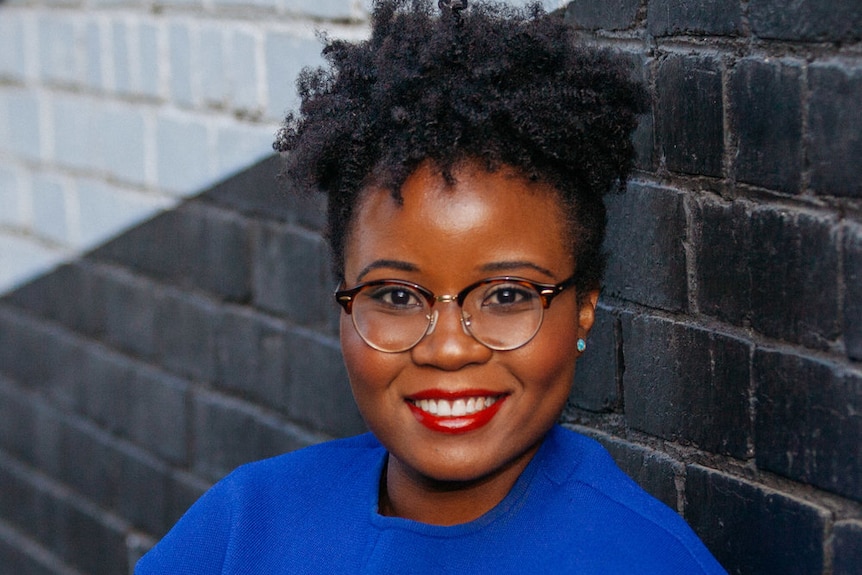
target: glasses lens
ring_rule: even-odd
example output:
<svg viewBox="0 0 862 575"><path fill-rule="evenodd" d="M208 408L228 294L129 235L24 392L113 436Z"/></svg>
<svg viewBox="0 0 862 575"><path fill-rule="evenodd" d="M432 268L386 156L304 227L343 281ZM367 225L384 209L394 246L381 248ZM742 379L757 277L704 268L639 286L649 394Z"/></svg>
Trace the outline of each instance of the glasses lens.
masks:
<svg viewBox="0 0 862 575"><path fill-rule="evenodd" d="M351 315L358 333L372 348L387 352L399 352L411 348L425 335L429 325L430 310L427 302L423 295L412 287L396 284L384 284L382 285L369 285L355 296Z"/></svg>
<svg viewBox="0 0 862 575"><path fill-rule="evenodd" d="M521 346L530 341L537 332L541 324L543 316L543 305L538 292L528 284L515 281L499 280L479 286L467 294L463 305L464 311L468 319L468 329L475 338L490 348L497 350L510 350Z"/></svg>

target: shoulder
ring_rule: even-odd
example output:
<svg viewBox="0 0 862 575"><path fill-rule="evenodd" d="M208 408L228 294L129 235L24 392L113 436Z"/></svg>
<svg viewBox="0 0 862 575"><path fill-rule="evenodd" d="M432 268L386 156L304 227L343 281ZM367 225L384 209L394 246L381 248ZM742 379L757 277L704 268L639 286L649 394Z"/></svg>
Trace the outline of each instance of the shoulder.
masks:
<svg viewBox="0 0 862 575"><path fill-rule="evenodd" d="M556 426L548 436L547 454L542 470L552 486L558 503L565 500L568 504L569 524L574 516L601 541L626 542L617 552L638 557L643 573L650 572L650 558L654 558L659 572L664 572L668 562L676 561L681 565L689 565L683 573L725 573L699 539L679 514L649 494L618 468L608 452L596 440ZM661 557L656 557L656 549L662 549Z"/></svg>

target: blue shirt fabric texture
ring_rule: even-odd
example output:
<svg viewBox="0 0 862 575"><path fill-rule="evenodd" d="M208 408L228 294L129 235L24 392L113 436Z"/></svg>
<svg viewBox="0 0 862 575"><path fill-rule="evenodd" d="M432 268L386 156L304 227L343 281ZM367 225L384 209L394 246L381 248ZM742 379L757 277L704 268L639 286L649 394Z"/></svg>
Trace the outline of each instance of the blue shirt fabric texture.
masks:
<svg viewBox="0 0 862 575"><path fill-rule="evenodd" d="M485 515L469 523L446 527L379 515L377 509L379 483L387 452L371 434L321 444L238 468L201 497L165 537L137 563L135 575L320 574L526 574L537 573L698 575L726 573L680 516L642 490L616 466L607 452L593 440L555 425L506 498Z"/></svg>

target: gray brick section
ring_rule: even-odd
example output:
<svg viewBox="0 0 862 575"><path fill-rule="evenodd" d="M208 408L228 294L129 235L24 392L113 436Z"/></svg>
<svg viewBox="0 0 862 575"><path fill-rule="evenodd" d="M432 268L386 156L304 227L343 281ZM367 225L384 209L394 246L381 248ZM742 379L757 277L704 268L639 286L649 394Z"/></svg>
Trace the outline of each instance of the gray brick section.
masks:
<svg viewBox="0 0 862 575"><path fill-rule="evenodd" d="M334 334L338 312L332 296L336 283L331 274L327 247L318 235L297 227L288 225L267 225L261 226L255 230L255 256L253 274L253 300L259 307L284 315L292 321L302 325L324 327ZM327 285L333 286L326 290Z"/></svg>
<svg viewBox="0 0 862 575"><path fill-rule="evenodd" d="M813 65L809 73L809 81L811 89L810 116L811 143L809 149L809 159L811 166L811 186L819 195L862 198L862 180L859 176L857 159L862 153L862 114L858 105L862 98L862 65L850 69L840 65ZM862 15L862 10L857 11Z"/></svg>
<svg viewBox="0 0 862 575"><path fill-rule="evenodd" d="M195 395L193 406L193 431L196 438L193 468L196 472L214 481L243 463L278 455L319 441L321 437L312 435L283 421L251 404L214 394L201 393Z"/></svg>
<svg viewBox="0 0 862 575"><path fill-rule="evenodd" d="M852 575L858 572L858 568L862 563L862 521L850 521L842 523L835 524L832 546L833 552L833 575Z"/></svg>
<svg viewBox="0 0 862 575"><path fill-rule="evenodd" d="M629 425L652 435L695 445L711 452L728 454L740 459L749 457L749 443L753 440L749 414L750 346L747 342L706 329L648 316L636 316L630 319L623 318L623 353L626 369L623 379L624 385L626 418Z"/></svg>
<svg viewBox="0 0 862 575"><path fill-rule="evenodd" d="M844 288L845 286L843 325L845 344L848 357L857 360L862 360L862 226L856 225L848 225L844 231Z"/></svg>
<svg viewBox="0 0 862 575"><path fill-rule="evenodd" d="M688 465L686 472L686 519L729 573L749 573L761 575L804 575L823 572L825 559L822 546L829 514L826 510L776 491L697 465Z"/></svg>
<svg viewBox="0 0 862 575"><path fill-rule="evenodd" d="M648 3L647 28L650 33L657 36L684 34L738 35L742 30L742 12L741 3L736 0L650 0Z"/></svg>
<svg viewBox="0 0 862 575"><path fill-rule="evenodd" d="M675 172L718 177L722 175L723 135L723 105L721 72L719 63L716 59L706 56L667 55L659 64L656 82L656 89L658 93L657 130L661 148L668 169Z"/></svg>
<svg viewBox="0 0 862 575"><path fill-rule="evenodd" d="M862 423L858 414L862 409L862 375L846 371L839 366L821 362L797 355L767 350L758 350L754 356L753 371L758 405L755 432L755 448L758 466L802 482L811 484L858 500L862 499Z"/></svg>
<svg viewBox="0 0 862 575"><path fill-rule="evenodd" d="M596 2L589 0L574 0L567 5L566 12L566 19L576 27L586 29L609 29L616 30L630 28L635 24L641 2L637 0L611 0L603 2Z"/></svg>
<svg viewBox="0 0 862 575"><path fill-rule="evenodd" d="M862 39L862 14L857 3L853 1L813 0L804 0L790 3L779 0L750 0L749 5L749 16L753 33L761 38L805 41L852 41Z"/></svg>
<svg viewBox="0 0 862 575"><path fill-rule="evenodd" d="M755 209L739 202L727 205L704 202L695 207L695 221L699 229L699 237L695 247L698 305L702 311L741 326L750 326L767 335L815 347L826 347L839 333L837 298L838 274L838 248L834 222L807 214L769 209Z"/></svg>
<svg viewBox="0 0 862 575"><path fill-rule="evenodd" d="M221 315L219 308L211 301L192 294L171 291L165 293L157 308L154 326L158 361L167 369L179 375L208 382L215 378L217 340Z"/></svg>
<svg viewBox="0 0 862 575"><path fill-rule="evenodd" d="M730 117L731 129L738 139L738 150L734 159L738 180L793 194L800 191L802 164L802 68L797 62L765 62L755 59L748 59L738 62L731 72L730 87Z"/></svg>
<svg viewBox="0 0 862 575"><path fill-rule="evenodd" d="M314 430L333 436L348 436L367 431L353 400L340 350L335 341L299 331L289 331L286 338L284 352L287 363L289 388L287 413L292 420L301 422Z"/></svg>
<svg viewBox="0 0 862 575"><path fill-rule="evenodd" d="M682 194L674 190L633 184L625 194L608 196L606 202L608 209L608 235L604 246L609 255L604 289L607 294L651 307L677 311L687 308L686 259L684 249L687 233Z"/></svg>
<svg viewBox="0 0 862 575"><path fill-rule="evenodd" d="M74 568L92 575L106 575L127 572L129 568L127 559L124 530L126 526L102 517L90 505L80 505L72 493L53 482L32 474L31 470L16 464L0 453L0 482L4 487L0 492L0 514L22 532L46 543L49 548L55 549L60 559Z"/></svg>

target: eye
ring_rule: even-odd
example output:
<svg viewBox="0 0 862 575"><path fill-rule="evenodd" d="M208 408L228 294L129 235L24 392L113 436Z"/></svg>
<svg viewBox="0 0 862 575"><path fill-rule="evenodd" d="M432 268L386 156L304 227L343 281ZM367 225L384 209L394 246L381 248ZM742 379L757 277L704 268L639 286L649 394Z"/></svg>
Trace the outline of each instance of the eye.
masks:
<svg viewBox="0 0 862 575"><path fill-rule="evenodd" d="M389 285L375 287L369 290L366 295L378 305L396 310L422 308L424 300L420 294L407 286Z"/></svg>
<svg viewBox="0 0 862 575"><path fill-rule="evenodd" d="M507 283L494 284L485 291L482 301L482 308L492 308L496 311L514 311L531 308L534 304L539 295L530 288L519 284Z"/></svg>

